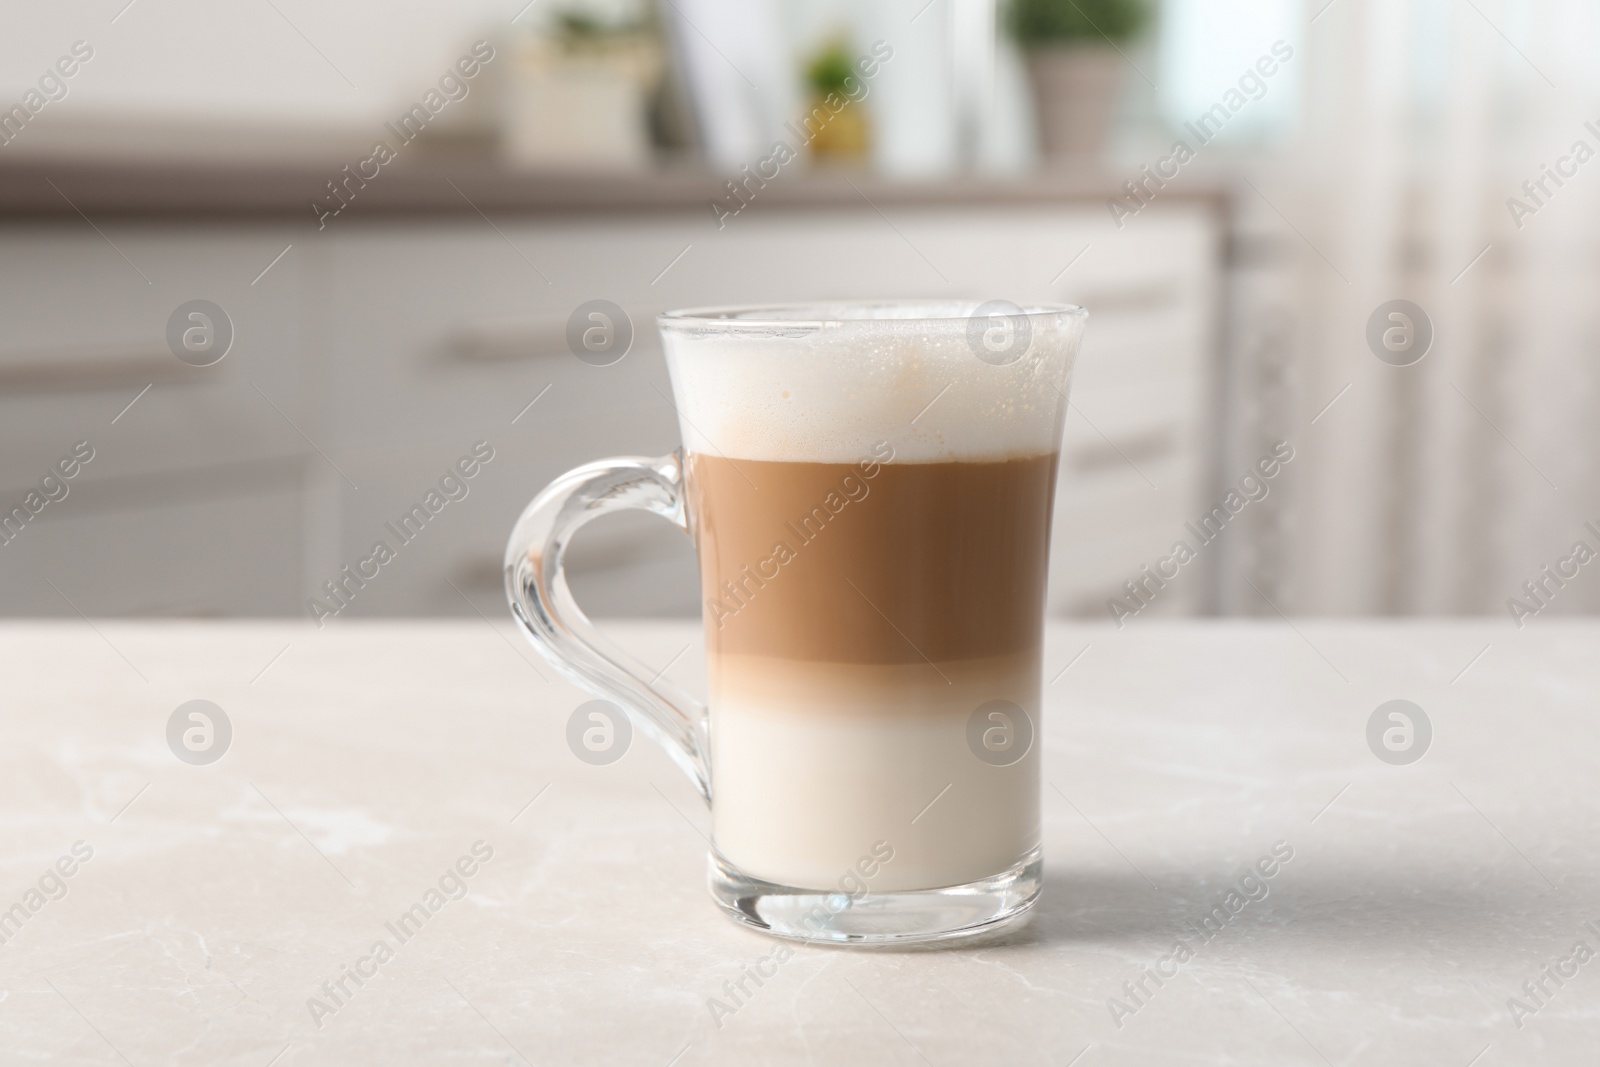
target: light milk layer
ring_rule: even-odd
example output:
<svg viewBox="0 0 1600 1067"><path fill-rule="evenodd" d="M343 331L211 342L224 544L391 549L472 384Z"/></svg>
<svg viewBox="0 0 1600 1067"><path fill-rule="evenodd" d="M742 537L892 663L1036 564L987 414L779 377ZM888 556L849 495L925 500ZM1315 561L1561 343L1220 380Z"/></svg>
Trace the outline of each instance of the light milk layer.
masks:
<svg viewBox="0 0 1600 1067"><path fill-rule="evenodd" d="M1035 656L1009 656L977 661L889 666L847 665L728 655L710 663L712 688L711 733L715 845L725 858L748 875L800 888L831 888L881 841L893 848L893 858L869 880L868 891L925 889L969 883L1007 870L1039 843L1039 663ZM1023 708L1035 726L1032 742L1022 759L1004 768L983 761L968 744L968 721L976 707L999 698Z"/></svg>

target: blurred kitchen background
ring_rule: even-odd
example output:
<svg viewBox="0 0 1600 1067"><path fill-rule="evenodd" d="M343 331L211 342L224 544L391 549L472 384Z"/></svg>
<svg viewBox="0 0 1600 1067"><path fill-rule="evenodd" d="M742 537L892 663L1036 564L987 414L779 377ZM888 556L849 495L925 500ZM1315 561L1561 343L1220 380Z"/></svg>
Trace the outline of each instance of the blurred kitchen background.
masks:
<svg viewBox="0 0 1600 1067"><path fill-rule="evenodd" d="M344 616L503 614L499 561L515 515L550 478L591 458L669 452L678 441L653 315L672 306L948 295L1082 303L1092 311L1066 430L1049 598L1054 613L1110 620L1108 602L1157 562L1281 440L1294 456L1138 615L1495 614L1542 580L1541 615L1600 607L1600 579L1582 572L1557 587L1542 575L1594 534L1600 230L1600 8L1573 0L1005 0L472 0L378 4L367 0L72 0L12 7L0 43L0 261L0 613L24 616L309 616L307 600L361 558L481 440L494 456L354 598ZM603 617L697 613L691 546L664 522L620 515L586 529L570 556L578 600ZM613 301L632 319L632 348L605 367L574 357L568 322L590 300ZM1375 313L1393 299L1417 305L1404 321ZM60 466L85 441L94 458Z"/></svg>

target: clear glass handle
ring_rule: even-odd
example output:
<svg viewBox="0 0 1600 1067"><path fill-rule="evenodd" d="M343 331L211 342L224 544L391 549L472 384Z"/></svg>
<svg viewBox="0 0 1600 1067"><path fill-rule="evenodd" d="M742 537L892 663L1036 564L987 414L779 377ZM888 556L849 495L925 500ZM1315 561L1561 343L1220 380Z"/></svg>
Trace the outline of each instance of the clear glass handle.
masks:
<svg viewBox="0 0 1600 1067"><path fill-rule="evenodd" d="M661 458L619 457L583 465L555 480L531 502L520 518L507 545L505 575L511 608L532 644L543 656L578 685L621 705L642 729L656 738L691 778L704 799L711 801L705 706L602 636L573 599L563 569L563 555L574 531L601 515L626 510L645 510L664 517L688 533L688 520L683 498L681 455L675 453Z"/></svg>

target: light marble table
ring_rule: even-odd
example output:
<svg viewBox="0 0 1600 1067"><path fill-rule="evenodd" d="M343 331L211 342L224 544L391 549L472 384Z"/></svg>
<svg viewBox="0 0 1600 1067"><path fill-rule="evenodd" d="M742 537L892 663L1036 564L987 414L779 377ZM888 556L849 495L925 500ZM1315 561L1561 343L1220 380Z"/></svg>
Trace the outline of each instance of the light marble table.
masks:
<svg viewBox="0 0 1600 1067"><path fill-rule="evenodd" d="M1600 1042L1600 962L1565 963L1579 940L1600 951L1595 653L1600 626L1576 624L1195 623L1052 627L1044 741L1047 888L1031 924L990 945L928 952L799 947L733 1014L715 1021L707 1003L775 944L720 917L704 891L706 815L685 779L642 737L612 766L581 764L564 745L565 720L584 697L552 674L503 622L444 623L12 623L1 626L0 909L24 905L0 949L0 1061L128 1064L678 1064L1435 1064L1453 1067L1590 1062ZM1390 698L1414 700L1432 720L1432 747L1418 763L1390 766L1368 749L1367 719ZM227 754L207 767L179 762L165 740L169 716L192 698L215 701L234 728ZM697 627L655 622L612 626L621 640L692 688L702 667ZM470 878L403 943L388 928L480 842ZM1194 930L1276 843L1293 856L1206 938ZM395 948L337 1007L320 989L382 940ZM1545 965L1577 972L1556 985ZM1543 980L1537 1004L1521 987Z"/></svg>

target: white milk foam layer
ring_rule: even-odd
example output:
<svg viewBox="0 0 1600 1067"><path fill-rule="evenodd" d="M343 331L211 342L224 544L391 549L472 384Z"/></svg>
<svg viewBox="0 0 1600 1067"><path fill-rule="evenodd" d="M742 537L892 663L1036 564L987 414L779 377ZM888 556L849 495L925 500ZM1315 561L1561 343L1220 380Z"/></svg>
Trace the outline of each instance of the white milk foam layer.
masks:
<svg viewBox="0 0 1600 1067"><path fill-rule="evenodd" d="M974 302L894 307L900 318L866 318L860 305L817 310L839 313L837 319L765 325L737 320L700 327L697 320L663 320L663 335L686 449L736 459L851 463L871 455L878 441L892 443L896 462L976 461L1045 454L1057 450L1067 406L1068 379L1085 317L1081 311L1035 311L1010 319L977 319L977 329L969 329Z"/></svg>

